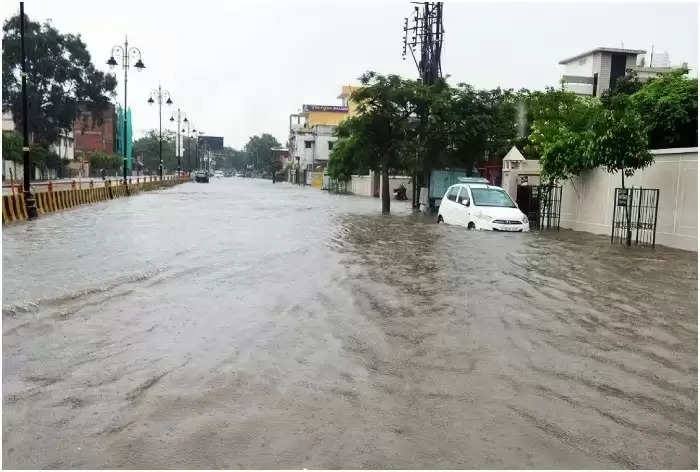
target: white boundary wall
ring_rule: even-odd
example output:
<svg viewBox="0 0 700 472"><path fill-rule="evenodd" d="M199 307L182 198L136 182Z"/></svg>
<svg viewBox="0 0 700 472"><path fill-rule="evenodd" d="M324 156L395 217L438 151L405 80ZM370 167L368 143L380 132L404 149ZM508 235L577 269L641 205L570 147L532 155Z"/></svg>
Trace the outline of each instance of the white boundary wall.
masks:
<svg viewBox="0 0 700 472"><path fill-rule="evenodd" d="M351 180L348 186L348 191L353 194L365 196L372 196L371 185L372 181L372 177L369 175L352 175Z"/></svg>
<svg viewBox="0 0 700 472"><path fill-rule="evenodd" d="M660 188L656 240L657 244L697 252L698 224L698 148L680 148L652 150L656 161L650 167L636 172L632 178L625 178L625 187ZM560 227L600 234L610 235L615 187L621 187L620 173L610 174L603 168L598 168L564 182L563 187Z"/></svg>

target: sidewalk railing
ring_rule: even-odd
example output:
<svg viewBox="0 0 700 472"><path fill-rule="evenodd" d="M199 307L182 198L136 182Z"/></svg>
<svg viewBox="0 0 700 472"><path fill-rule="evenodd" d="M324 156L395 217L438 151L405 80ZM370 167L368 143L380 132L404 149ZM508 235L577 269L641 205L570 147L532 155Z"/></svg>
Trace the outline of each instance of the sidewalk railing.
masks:
<svg viewBox="0 0 700 472"><path fill-rule="evenodd" d="M49 213L71 208L80 205L134 195L139 192L174 186L178 184L190 181L190 175L171 176L163 176L163 180L147 177L137 177L129 179L125 185L122 180L112 180L81 182L74 181L57 183L52 181L32 184L32 192L36 201L38 215ZM27 220L27 212L22 187L16 184L7 184L11 189L11 194L2 196L2 224ZM57 185L67 185L67 189L57 189Z"/></svg>

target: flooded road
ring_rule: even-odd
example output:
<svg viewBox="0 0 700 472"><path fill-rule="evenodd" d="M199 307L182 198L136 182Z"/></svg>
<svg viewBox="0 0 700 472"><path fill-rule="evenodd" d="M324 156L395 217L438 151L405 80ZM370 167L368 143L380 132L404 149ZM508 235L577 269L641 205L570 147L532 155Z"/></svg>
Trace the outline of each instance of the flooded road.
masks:
<svg viewBox="0 0 700 472"><path fill-rule="evenodd" d="M412 213L407 206L392 202L392 217L381 217L378 199L331 195L321 191L258 180L233 178L177 187L67 211L3 229L3 468L697 468L697 254L668 249L644 250L611 247L608 239L583 233L519 234L468 232Z"/></svg>

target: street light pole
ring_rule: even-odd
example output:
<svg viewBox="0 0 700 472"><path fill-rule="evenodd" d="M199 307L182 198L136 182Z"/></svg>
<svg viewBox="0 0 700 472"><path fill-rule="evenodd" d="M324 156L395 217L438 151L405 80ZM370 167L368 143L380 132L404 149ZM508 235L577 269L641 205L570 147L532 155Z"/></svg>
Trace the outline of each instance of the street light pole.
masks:
<svg viewBox="0 0 700 472"><path fill-rule="evenodd" d="M23 118L22 116L23 128L23 191L27 216L30 219L37 218L37 213L36 203L31 193L30 182L30 176L31 170L28 125L28 109L26 85L26 62L24 32L24 2L20 2L20 26L21 60L22 96Z"/></svg>
<svg viewBox="0 0 700 472"><path fill-rule="evenodd" d="M187 132L185 136L188 138L185 148L188 151L187 156L186 164L189 170L192 171L191 164L191 137L190 122L186 116L183 121L187 126ZM186 129L182 128L182 132L184 133Z"/></svg>
<svg viewBox="0 0 700 472"><path fill-rule="evenodd" d="M177 110L177 139L176 146L177 162L178 168L177 166L178 176L181 172L181 163L182 145L180 136L181 122L181 111L179 107ZM184 122L187 123L189 129L189 123L185 113ZM170 116L170 122L174 122L175 120L174 116ZM182 130L184 133L184 128Z"/></svg>
<svg viewBox="0 0 700 472"><path fill-rule="evenodd" d="M145 66L141 58L142 54L138 48L134 47L129 48L128 43L128 39L125 35L125 42L123 46L119 45L113 46L110 57L107 63L110 67L114 67L118 65L118 61L115 57L115 51L120 58L124 71L124 102L123 137L123 175L124 183L126 186L127 180L127 93L128 71L130 65L129 62L130 58L138 60L134 65L138 71L145 69Z"/></svg>
<svg viewBox="0 0 700 472"><path fill-rule="evenodd" d="M158 104L159 124L159 170L160 180L164 179L163 178L163 168L162 145L162 107L163 99L167 97L166 105L172 105L172 102L170 94L167 90L163 90L159 83L158 89L152 91L147 102L152 105L156 100Z"/></svg>

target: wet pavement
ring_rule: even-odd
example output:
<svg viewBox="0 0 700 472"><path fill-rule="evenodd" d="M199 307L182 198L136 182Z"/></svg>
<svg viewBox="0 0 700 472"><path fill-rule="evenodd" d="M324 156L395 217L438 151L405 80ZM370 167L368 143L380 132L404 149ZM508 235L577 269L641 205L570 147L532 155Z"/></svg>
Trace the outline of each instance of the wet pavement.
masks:
<svg viewBox="0 0 700 472"><path fill-rule="evenodd" d="M205 184L188 183L170 189L82 207L3 228L3 468L697 468L697 254L659 247L655 250L611 247L608 239L583 233L514 234L475 232L438 224L394 201L391 217L381 217L378 199L332 195L317 190L259 180L228 178Z"/></svg>

